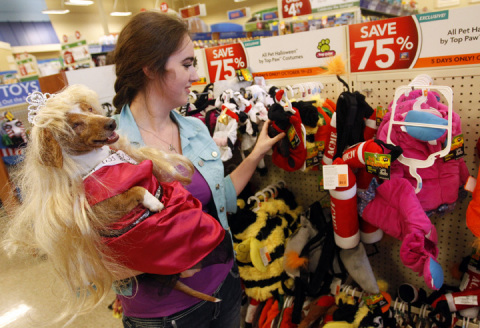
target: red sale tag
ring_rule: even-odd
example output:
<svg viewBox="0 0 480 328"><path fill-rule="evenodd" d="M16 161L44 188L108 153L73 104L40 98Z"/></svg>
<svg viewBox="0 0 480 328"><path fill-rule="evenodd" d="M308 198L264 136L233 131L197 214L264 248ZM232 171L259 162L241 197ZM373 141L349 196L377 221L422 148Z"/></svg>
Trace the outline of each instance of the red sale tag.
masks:
<svg viewBox="0 0 480 328"><path fill-rule="evenodd" d="M163 1L160 5L160 10L163 12L168 12L168 4L164 2Z"/></svg>
<svg viewBox="0 0 480 328"><path fill-rule="evenodd" d="M416 57L418 48L418 33L417 28L412 16L403 17L359 24L349 25L349 39L351 68L352 72L359 72L402 69L410 68Z"/></svg>
<svg viewBox="0 0 480 328"><path fill-rule="evenodd" d="M283 18L287 18L289 17L296 16L307 15L312 13L312 10L310 0L282 0L282 8Z"/></svg>
<svg viewBox="0 0 480 328"><path fill-rule="evenodd" d="M220 80L224 80L236 77L236 70L248 67L247 62L247 57L243 45L239 43L232 44L223 46L208 48L205 49L205 53L206 57L209 75L211 84Z"/></svg>

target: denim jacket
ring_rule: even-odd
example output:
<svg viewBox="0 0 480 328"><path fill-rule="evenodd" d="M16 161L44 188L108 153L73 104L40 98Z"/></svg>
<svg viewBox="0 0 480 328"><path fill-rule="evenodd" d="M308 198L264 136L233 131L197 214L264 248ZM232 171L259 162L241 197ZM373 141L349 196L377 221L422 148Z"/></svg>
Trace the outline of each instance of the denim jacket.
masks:
<svg viewBox="0 0 480 328"><path fill-rule="evenodd" d="M219 219L224 229L229 230L227 219L227 212L231 213L235 213L237 209L236 194L232 181L229 175L224 178L224 168L222 160L220 158L220 151L211 137L207 128L201 120L191 117L184 117L174 110L170 115L173 120L178 124L181 140L182 153L190 160L207 182L210 188ZM128 105L125 105L120 113L113 117L117 123L119 133L127 137L133 145L140 146L145 145L142 139L140 132Z"/></svg>

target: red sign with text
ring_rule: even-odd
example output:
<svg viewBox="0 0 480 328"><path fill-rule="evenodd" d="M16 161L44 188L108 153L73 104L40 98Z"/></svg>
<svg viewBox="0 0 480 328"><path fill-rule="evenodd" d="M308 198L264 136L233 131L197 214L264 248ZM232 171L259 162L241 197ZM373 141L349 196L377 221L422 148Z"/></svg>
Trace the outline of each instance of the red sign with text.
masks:
<svg viewBox="0 0 480 328"><path fill-rule="evenodd" d="M283 18L293 17L294 16L307 15L312 13L311 5L310 0L282 0L282 12Z"/></svg>
<svg viewBox="0 0 480 328"><path fill-rule="evenodd" d="M200 16L201 12L200 6L198 3L197 5L191 6L185 8L181 8L180 11L181 16L182 18L186 18Z"/></svg>
<svg viewBox="0 0 480 328"><path fill-rule="evenodd" d="M248 67L247 62L247 57L242 44L238 43L210 48L205 48L205 52L207 63L208 71L211 83L221 80L230 79L236 77L236 70Z"/></svg>
<svg viewBox="0 0 480 328"><path fill-rule="evenodd" d="M379 71L384 70L405 69L410 68L416 57L418 48L418 33L417 28L412 16L397 18L359 24L349 25L349 40L351 71L356 72Z"/></svg>
<svg viewBox="0 0 480 328"><path fill-rule="evenodd" d="M160 9L161 11L166 13L167 11L168 13L168 4L164 2L163 1L160 5Z"/></svg>

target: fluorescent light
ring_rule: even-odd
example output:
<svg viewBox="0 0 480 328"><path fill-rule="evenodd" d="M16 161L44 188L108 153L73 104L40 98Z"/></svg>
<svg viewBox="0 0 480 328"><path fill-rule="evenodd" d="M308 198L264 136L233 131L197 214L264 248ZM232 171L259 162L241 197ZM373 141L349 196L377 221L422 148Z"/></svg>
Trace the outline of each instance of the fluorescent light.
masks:
<svg viewBox="0 0 480 328"><path fill-rule="evenodd" d="M243 2L247 0L245 0L234 0L234 2Z"/></svg>
<svg viewBox="0 0 480 328"><path fill-rule="evenodd" d="M110 15L113 16L129 16L133 13L129 12L111 12Z"/></svg>
<svg viewBox="0 0 480 328"><path fill-rule="evenodd" d="M117 11L117 1L119 0L114 0L114 2L113 11L109 14L112 16L130 16L132 13L129 11L128 10L126 0L122 1L124 2L124 10L126 11Z"/></svg>
<svg viewBox="0 0 480 328"><path fill-rule="evenodd" d="M95 1L87 0L82 0L84 1L76 0L69 0L64 3L65 5L82 6L88 6L93 4L94 2Z"/></svg>
<svg viewBox="0 0 480 328"><path fill-rule="evenodd" d="M61 9L62 10L44 10L43 9L42 14L66 14L70 12L70 10L66 9L65 10Z"/></svg>

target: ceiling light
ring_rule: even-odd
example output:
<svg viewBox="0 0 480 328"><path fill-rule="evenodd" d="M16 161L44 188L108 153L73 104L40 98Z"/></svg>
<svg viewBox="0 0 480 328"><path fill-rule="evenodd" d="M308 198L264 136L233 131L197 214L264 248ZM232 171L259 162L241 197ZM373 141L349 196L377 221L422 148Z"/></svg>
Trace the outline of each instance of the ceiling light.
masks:
<svg viewBox="0 0 480 328"><path fill-rule="evenodd" d="M129 16L133 13L129 12L112 12L111 11L110 16Z"/></svg>
<svg viewBox="0 0 480 328"><path fill-rule="evenodd" d="M42 14L66 14L70 12L70 10L66 9L62 9L58 10L44 10L43 9Z"/></svg>
<svg viewBox="0 0 480 328"><path fill-rule="evenodd" d="M70 0L66 2L65 1L65 5L82 6L88 6L93 4L94 2L95 1L87 0Z"/></svg>
<svg viewBox="0 0 480 328"><path fill-rule="evenodd" d="M126 1L124 0L124 7L125 11L116 11L117 1L118 0L114 0L114 4L113 11L109 14L112 16L130 16L132 13L129 11L128 10Z"/></svg>
<svg viewBox="0 0 480 328"><path fill-rule="evenodd" d="M61 3L61 8L57 9L47 9L42 11L42 14L66 14L70 12L70 10L66 9L64 9L64 1L62 0Z"/></svg>

